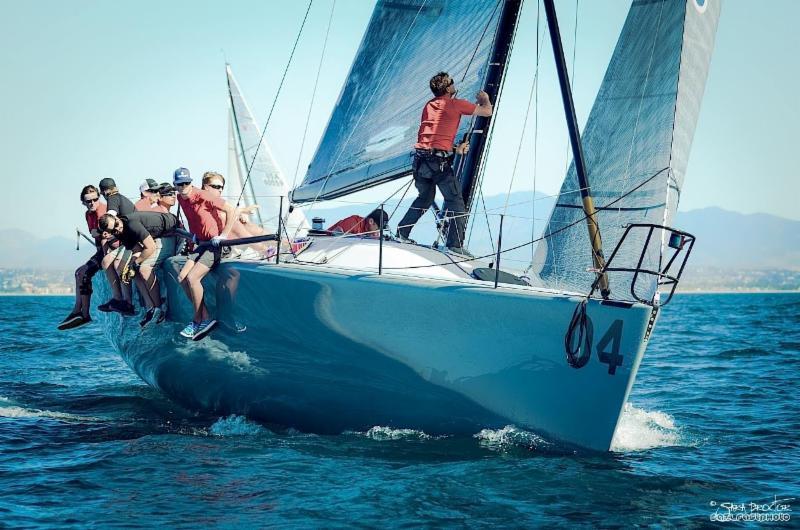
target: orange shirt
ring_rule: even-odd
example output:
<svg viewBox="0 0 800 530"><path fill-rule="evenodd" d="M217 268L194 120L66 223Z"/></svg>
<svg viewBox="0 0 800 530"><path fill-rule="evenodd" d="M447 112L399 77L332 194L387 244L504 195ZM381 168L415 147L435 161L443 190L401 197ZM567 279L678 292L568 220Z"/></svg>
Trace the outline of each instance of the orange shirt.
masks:
<svg viewBox="0 0 800 530"><path fill-rule="evenodd" d="M418 141L414 147L424 149L436 149L448 151L452 150L460 119L462 115L473 115L477 105L466 100L458 99L445 95L430 100L425 106L422 113L421 122L418 133Z"/></svg>
<svg viewBox="0 0 800 530"><path fill-rule="evenodd" d="M193 188L186 197L178 194L177 198L185 215L189 230L193 234L197 236L200 240L207 241L220 234L224 226L220 211L225 205L224 199L208 191Z"/></svg>

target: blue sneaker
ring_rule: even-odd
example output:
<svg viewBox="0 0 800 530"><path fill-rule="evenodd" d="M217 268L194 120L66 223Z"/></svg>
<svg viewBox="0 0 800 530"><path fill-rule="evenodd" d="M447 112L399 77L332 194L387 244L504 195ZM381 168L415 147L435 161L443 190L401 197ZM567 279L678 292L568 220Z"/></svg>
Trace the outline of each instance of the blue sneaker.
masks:
<svg viewBox="0 0 800 530"><path fill-rule="evenodd" d="M192 320L180 333L181 336L191 339L195 336L197 324Z"/></svg>
<svg viewBox="0 0 800 530"><path fill-rule="evenodd" d="M200 340L210 333L217 324L217 321L213 319L209 319L201 322L195 325L194 332L192 339L196 341Z"/></svg>

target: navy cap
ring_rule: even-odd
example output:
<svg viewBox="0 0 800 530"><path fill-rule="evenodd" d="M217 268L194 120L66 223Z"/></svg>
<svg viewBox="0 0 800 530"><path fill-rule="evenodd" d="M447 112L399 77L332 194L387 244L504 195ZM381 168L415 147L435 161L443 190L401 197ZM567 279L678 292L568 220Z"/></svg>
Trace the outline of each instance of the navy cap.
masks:
<svg viewBox="0 0 800 530"><path fill-rule="evenodd" d="M115 181L111 178L103 178L99 183L99 189L102 191L116 187L116 185Z"/></svg>
<svg viewBox="0 0 800 530"><path fill-rule="evenodd" d="M189 170L186 168L180 167L174 171L173 180L174 184L188 183L192 182L192 178L191 178Z"/></svg>

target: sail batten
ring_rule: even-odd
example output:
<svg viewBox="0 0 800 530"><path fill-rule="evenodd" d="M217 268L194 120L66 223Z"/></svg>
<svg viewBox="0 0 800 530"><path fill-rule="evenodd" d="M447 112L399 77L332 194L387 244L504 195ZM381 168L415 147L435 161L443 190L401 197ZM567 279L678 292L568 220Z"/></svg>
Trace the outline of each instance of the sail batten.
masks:
<svg viewBox="0 0 800 530"><path fill-rule="evenodd" d="M324 134L303 181L292 193L293 203L334 198L411 174L413 144L416 142L422 108L433 97L428 86L429 79L439 71L447 71L458 81L459 97L471 99L480 89L492 50L493 39L481 36L494 35L499 19L498 0L460 2L452 0L379 0ZM460 138L468 128L468 119L463 121L456 137Z"/></svg>
<svg viewBox="0 0 800 530"><path fill-rule="evenodd" d="M592 195L599 199L597 219L602 234L603 246L608 252L616 246L628 224L641 223L669 225L677 208L708 71L720 10L720 0L635 0L632 5L582 135L582 140ZM560 229L583 218L574 162L568 171L545 232L545 239L536 250L533 265L544 286L587 293L595 277L592 268L591 244L581 225ZM666 241L648 242L631 234L615 258L615 266L635 266L643 246L647 244L643 268L658 271ZM627 288L613 288L629 285L631 278L623 273L610 273L612 292L619 297L631 296ZM653 297L657 289L657 278L639 279L636 293L643 298Z"/></svg>

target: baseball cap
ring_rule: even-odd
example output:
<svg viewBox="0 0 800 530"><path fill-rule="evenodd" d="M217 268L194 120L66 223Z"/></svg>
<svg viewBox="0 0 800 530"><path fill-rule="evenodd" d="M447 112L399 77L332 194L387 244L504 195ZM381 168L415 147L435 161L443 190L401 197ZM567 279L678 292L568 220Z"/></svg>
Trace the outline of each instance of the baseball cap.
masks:
<svg viewBox="0 0 800 530"><path fill-rule="evenodd" d="M140 184L139 189L140 193L147 191L150 192L157 192L159 189L159 184L153 179L147 179Z"/></svg>
<svg viewBox="0 0 800 530"><path fill-rule="evenodd" d="M192 178L191 178L189 170L186 168L180 167L174 171L173 179L173 183L176 184L187 183L192 182Z"/></svg>
<svg viewBox="0 0 800 530"><path fill-rule="evenodd" d="M176 188L171 184L167 182L165 182L160 184L158 191L160 195L164 195L175 192Z"/></svg>
<svg viewBox="0 0 800 530"><path fill-rule="evenodd" d="M99 183L99 189L102 191L112 188L116 188L116 184L115 181L111 178L103 178Z"/></svg>

